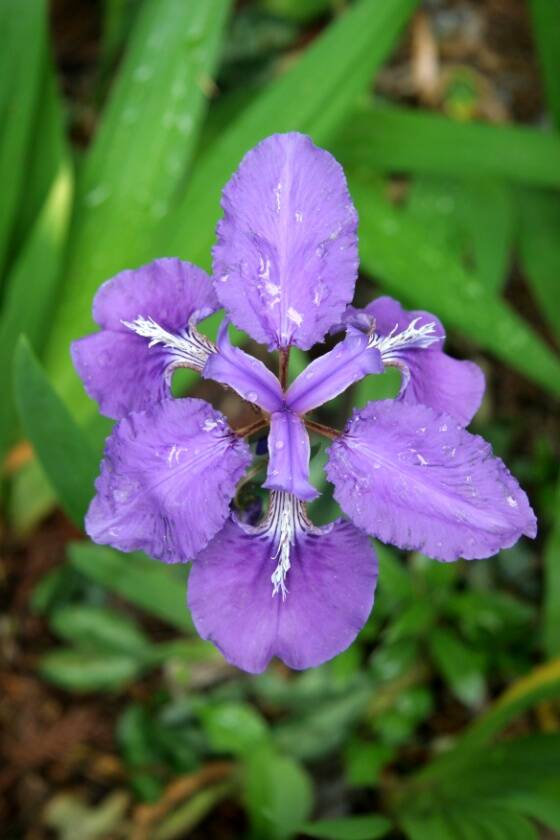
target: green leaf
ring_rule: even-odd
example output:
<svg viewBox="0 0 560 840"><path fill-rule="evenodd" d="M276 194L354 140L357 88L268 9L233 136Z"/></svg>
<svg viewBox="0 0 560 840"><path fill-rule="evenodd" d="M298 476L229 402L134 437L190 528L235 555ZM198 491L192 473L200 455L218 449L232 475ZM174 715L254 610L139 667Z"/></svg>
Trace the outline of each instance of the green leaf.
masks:
<svg viewBox="0 0 560 840"><path fill-rule="evenodd" d="M453 256L430 242L429 229L415 223L381 196L378 189L354 174L350 179L351 192L360 214L360 239L362 266L379 281L385 290L398 296L410 304L436 313L448 328L454 328L476 341L480 345L554 394L560 394L560 361L528 325L504 302L488 291L476 276L465 271Z"/></svg>
<svg viewBox="0 0 560 840"><path fill-rule="evenodd" d="M104 650L121 653L143 660L150 652L151 642L133 619L110 608L85 604L74 604L57 609L50 618L50 623L53 630L64 639L72 642L78 647L102 652Z"/></svg>
<svg viewBox="0 0 560 840"><path fill-rule="evenodd" d="M187 190L177 210L175 229L171 231L164 251L177 254L208 267L215 226L220 214L220 192L246 152L270 133L296 130L310 134L317 143L324 143L345 118L387 55L403 25L416 4L416 0L386 0L381 4L376 0L359 0L324 31L305 52L296 65L272 84L249 106L199 161Z"/></svg>
<svg viewBox="0 0 560 840"><path fill-rule="evenodd" d="M81 527L93 490L94 479L99 469L98 457L91 447L88 439L72 418L62 401L56 394L25 338L21 338L17 346L14 362L16 402L24 432L33 446L37 456L64 509L77 525Z"/></svg>
<svg viewBox="0 0 560 840"><path fill-rule="evenodd" d="M484 659L479 652L473 650L464 644L451 629L434 628L430 636L430 649L437 667L448 684L451 690L460 701L467 705L475 708L480 706L485 698L486 688L484 676Z"/></svg>
<svg viewBox="0 0 560 840"><path fill-rule="evenodd" d="M30 137L30 147L25 164L25 186L19 197L19 205L13 233L14 248L18 250L27 237L29 230L36 224L37 218L47 200L56 179L64 167L69 167L71 152L65 133L66 129L61 95L59 90L52 52L52 45L48 44L47 57L41 73L40 88L37 97Z"/></svg>
<svg viewBox="0 0 560 840"><path fill-rule="evenodd" d="M225 0L146 0L139 10L125 57L79 183L76 221L69 256L64 290L49 344L48 367L61 392L78 412L89 413L92 409L73 370L68 353L69 342L91 330L91 301L99 284L118 271L139 264L162 254L157 241L157 230L163 218L167 220L174 197L191 161L209 93L210 77L213 73L230 3Z"/></svg>
<svg viewBox="0 0 560 840"><path fill-rule="evenodd" d="M519 234L519 253L521 264L543 316L548 323L560 343L560 298L558 294L558 284L560 276L560 243L558 233L560 229L560 194L553 192L526 190L519 192L520 229Z"/></svg>
<svg viewBox="0 0 560 840"><path fill-rule="evenodd" d="M247 757L244 773L244 795L251 824L256 837L265 837L269 840L281 840L292 837L297 833L302 823L308 818L312 805L312 787L308 776L301 766L291 758L280 755L267 747L261 747Z"/></svg>
<svg viewBox="0 0 560 840"><path fill-rule="evenodd" d="M557 513L552 530L547 541L544 554L544 573L545 577L544 586L543 627L544 647L549 656L560 656L560 521L560 517ZM560 480L557 486L556 496L557 502L556 511L560 509Z"/></svg>
<svg viewBox="0 0 560 840"><path fill-rule="evenodd" d="M0 5L0 29L2 33L3 47L0 59L0 114L2 125L0 140L0 181L2 188L0 195L0 274L5 264L9 243L13 230L20 197L27 173L26 162L30 144L34 110L37 103L41 79L46 63L46 5L44 0L4 0Z"/></svg>
<svg viewBox="0 0 560 840"><path fill-rule="evenodd" d="M101 690L116 690L138 677L142 667L138 660L126 655L90 652L68 648L54 649L42 658L39 665L39 671L44 678L69 691L76 692L87 692Z"/></svg>
<svg viewBox="0 0 560 840"><path fill-rule="evenodd" d="M201 708L200 713L204 729L214 750L239 755L243 755L253 750L259 744L268 738L268 728L265 721L252 706L246 703L226 702L215 705L206 705Z"/></svg>
<svg viewBox="0 0 560 840"><path fill-rule="evenodd" d="M333 143L334 152L345 166L362 167L370 171L397 171L478 178L482 177L501 178L514 182L537 186L560 187L560 138L552 133L518 126L500 126L458 122L432 113L395 107L375 107L368 104L351 115Z"/></svg>
<svg viewBox="0 0 560 840"><path fill-rule="evenodd" d="M346 779L350 785L358 787L375 787L381 772L385 766L393 760L395 751L388 744L365 742L361 736L355 738L349 742L345 750Z"/></svg>
<svg viewBox="0 0 560 840"><path fill-rule="evenodd" d="M529 4L532 16L533 31L542 73L547 100L556 128L560 130L560 5L557 0L530 0Z"/></svg>
<svg viewBox="0 0 560 840"><path fill-rule="evenodd" d="M72 196L73 180L69 165L65 163L60 169L48 195L44 206L23 248L8 277L6 294L0 320L0 370L11 370L14 351L18 336L22 333L26 335L35 351L39 352L48 329L53 306L56 299L56 290L68 228ZM4 396L0 409L0 458L15 438L16 410L12 395L9 390Z"/></svg>
<svg viewBox="0 0 560 840"><path fill-rule="evenodd" d="M184 567L167 566L140 553L125 555L112 549L84 542L70 544L69 554L72 565L82 573L111 591L116 593L155 616L183 631L192 631L193 627L186 605L186 587L185 583L187 571Z"/></svg>
<svg viewBox="0 0 560 840"><path fill-rule="evenodd" d="M376 815L361 816L333 819L327 819L305 824L300 828L301 832L308 836L325 840L373 840L386 835L391 828L391 822L384 817Z"/></svg>

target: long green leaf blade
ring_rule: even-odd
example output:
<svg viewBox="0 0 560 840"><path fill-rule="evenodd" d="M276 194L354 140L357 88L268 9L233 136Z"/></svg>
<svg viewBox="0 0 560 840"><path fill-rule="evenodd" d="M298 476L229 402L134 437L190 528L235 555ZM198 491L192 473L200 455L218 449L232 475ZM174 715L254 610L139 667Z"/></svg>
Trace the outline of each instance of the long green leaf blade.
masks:
<svg viewBox="0 0 560 840"><path fill-rule="evenodd" d="M334 150L344 165L361 166L374 170L411 172L469 177L491 176L536 186L560 187L560 138L554 134L518 126L497 126L478 123L458 123L448 118L430 113L395 107L387 108L369 106L362 108L346 121L334 144Z"/></svg>
<svg viewBox="0 0 560 840"><path fill-rule="evenodd" d="M22 337L17 346L14 363L16 401L25 434L32 444L36 454L64 509L78 526L82 526L84 516L93 492L93 483L99 467L98 458L85 435L72 418L64 404L54 391L47 377L33 353L27 340Z"/></svg>
<svg viewBox="0 0 560 840"><path fill-rule="evenodd" d="M379 191L361 178L352 175L350 179L351 191L361 219L360 236L362 266L380 282L384 289L411 304L437 313L448 327L455 328L553 394L560 395L560 361L518 315L504 302L488 291L476 276L466 272L458 262L441 248L430 243L429 230L407 218L380 195Z"/></svg>
<svg viewBox="0 0 560 840"><path fill-rule="evenodd" d="M91 330L91 301L99 284L118 271L141 263L158 255L155 241L156 229L168 212L171 200L192 158L229 7L229 0L146 0L139 13L125 60L109 101L79 184L76 213L64 291L49 346L48 367L59 390L77 411L92 411L70 363L68 348L69 342Z"/></svg>
<svg viewBox="0 0 560 840"><path fill-rule="evenodd" d="M40 351L49 324L62 262L63 250L68 230L73 189L73 177L69 164L65 163L60 169L41 212L25 246L9 275L5 299L0 320L0 370L11 370L14 350L18 336L22 333L26 335L35 351ZM0 459L14 439L16 423L16 412L12 393L8 389L0 406Z"/></svg>
<svg viewBox="0 0 560 840"><path fill-rule="evenodd" d="M26 174L25 164L31 137L32 118L37 99L42 71L46 58L46 8L44 0L4 0L0 5L0 28L3 46L0 62L0 118L2 126L0 137L0 223L0 273L4 265L17 211L17 206Z"/></svg>

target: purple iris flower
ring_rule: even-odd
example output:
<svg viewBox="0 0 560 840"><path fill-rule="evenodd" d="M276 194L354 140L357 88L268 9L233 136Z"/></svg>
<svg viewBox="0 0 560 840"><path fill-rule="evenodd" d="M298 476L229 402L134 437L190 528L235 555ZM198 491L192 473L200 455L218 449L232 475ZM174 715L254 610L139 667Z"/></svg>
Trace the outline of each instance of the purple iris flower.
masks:
<svg viewBox="0 0 560 840"><path fill-rule="evenodd" d="M483 439L464 430L481 404L485 378L476 364L451 358L443 350L444 330L437 318L423 311L406 312L395 299L380 297L362 311L350 306L358 270L357 217L342 169L335 159L299 133L269 136L247 154L225 188L213 257L213 279L195 265L175 259L161 259L108 280L96 294L93 312L101 330L72 344L74 365L103 413L118 421L107 441L96 493L86 517L86 531L94 541L125 551L141 550L166 562L192 562L188 602L200 636L213 642L230 662L250 672L261 672L275 655L297 670L318 665L344 650L356 637L372 609L378 564L369 536L445 561L484 558L514 544L521 535L536 536L536 521L524 491ZM307 415L366 375L383 372L390 365L401 371L401 389L397 399L374 402L354 412L341 434L317 423ZM255 406L259 416L251 427L232 429L222 414L203 400L171 398L171 375L177 367L189 367L235 391ZM230 508L236 489L251 463L250 435L268 426L268 510L257 523ZM310 430L331 437L326 473L345 517L319 528L308 517L305 503L319 495L309 479ZM335 347L313 361L291 384L287 383L287 357L291 345L307 350L335 329L344 335ZM229 320L279 356L279 378L261 362L229 343ZM197 323L222 305L227 315L214 344L197 329Z"/></svg>

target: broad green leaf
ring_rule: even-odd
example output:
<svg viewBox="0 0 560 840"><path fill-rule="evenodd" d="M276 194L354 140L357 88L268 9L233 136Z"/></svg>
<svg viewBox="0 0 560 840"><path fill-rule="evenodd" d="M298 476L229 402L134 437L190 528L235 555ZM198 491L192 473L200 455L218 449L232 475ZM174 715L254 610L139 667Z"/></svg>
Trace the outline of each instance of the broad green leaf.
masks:
<svg viewBox="0 0 560 840"><path fill-rule="evenodd" d="M268 728L266 722L253 707L246 703L226 702L215 705L207 704L201 708L200 713L204 729L214 750L239 755L243 755L255 749L257 745L261 743L268 738Z"/></svg>
<svg viewBox="0 0 560 840"><path fill-rule="evenodd" d="M186 605L186 568L167 566L138 553L124 555L112 549L85 542L78 542L70 545L69 554L72 565L82 573L111 591L116 593L155 616L183 631L192 631L192 623Z"/></svg>
<svg viewBox="0 0 560 840"><path fill-rule="evenodd" d="M545 91L552 118L553 118L556 128L560 130L560 3L556 0L529 0L529 6L532 14L533 32L541 67Z"/></svg>
<svg viewBox="0 0 560 840"><path fill-rule="evenodd" d="M480 706L484 699L486 690L484 675L484 660L480 653L465 645L451 629L434 628L430 636L430 650L437 667L452 691L460 701L475 708Z"/></svg>
<svg viewBox="0 0 560 840"><path fill-rule="evenodd" d="M293 837L298 831L302 823L308 818L312 805L312 789L310 780L303 768L293 759L279 754L268 747L261 747L248 755L245 763L243 785L246 804L250 820L255 836L275 840Z"/></svg>
<svg viewBox="0 0 560 840"><path fill-rule="evenodd" d="M373 840L385 836L391 828L391 823L387 818L375 815L322 820L306 823L299 830L307 836L327 840Z"/></svg>
<svg viewBox="0 0 560 840"><path fill-rule="evenodd" d="M101 653L105 651L123 653L142 660L149 652L152 643L133 619L110 608L80 603L66 606L56 610L50 617L50 625L59 636L80 648L90 649Z"/></svg>
<svg viewBox="0 0 560 840"><path fill-rule="evenodd" d="M25 338L21 338L17 346L14 363L16 401L22 426L62 506L80 528L93 492L93 484L99 468L98 458L85 434L72 418L64 404L53 389L48 379Z"/></svg>
<svg viewBox="0 0 560 840"><path fill-rule="evenodd" d="M18 208L18 203L26 177L27 157L30 145L34 110L36 106L40 87L41 77L46 65L46 29L47 13L45 0L4 0L0 5L0 30L2 34L3 47L0 59L0 117L2 128L0 139L0 182L2 186L0 194L0 274L4 268L10 237L12 233Z"/></svg>
<svg viewBox="0 0 560 840"><path fill-rule="evenodd" d="M473 270L486 288L491 291L501 291L507 278L507 271L511 257L515 226L514 201L511 187L503 181L490 178L447 178L419 175L413 180L407 196L407 213L422 224L429 225L431 242L449 251L468 268Z"/></svg>
<svg viewBox="0 0 560 840"><path fill-rule="evenodd" d="M394 107L376 107L368 105L353 113L335 139L332 147L344 166L363 167L377 171L397 171L478 178L483 177L500 178L530 185L553 187L560 187L560 138L552 133L518 126L498 126L479 123L460 123L433 113Z"/></svg>
<svg viewBox="0 0 560 840"><path fill-rule="evenodd" d="M168 216L173 198L191 161L230 4L228 0L146 0L139 11L124 61L113 89L79 183L76 212L63 294L49 344L48 367L58 388L77 413L91 413L92 408L72 367L68 352L69 342L92 330L91 302L99 284L121 269L132 267L162 254L156 242L158 227Z"/></svg>
<svg viewBox="0 0 560 840"><path fill-rule="evenodd" d="M529 674L511 685L492 706L461 734L451 751L437 758L417 774L417 779L420 785L450 777L457 767L462 768L479 750L487 749L487 744L515 718L540 702L560 696L560 659L555 659L536 668Z"/></svg>
<svg viewBox="0 0 560 840"><path fill-rule="evenodd" d="M524 190L519 193L520 228L519 233L519 254L523 270L541 311L554 333L560 343L560 297L558 293L560 278L560 193L531 190Z"/></svg>
<svg viewBox="0 0 560 840"><path fill-rule="evenodd" d="M412 221L381 195L379 189L357 175L349 178L352 194L360 215L360 240L362 267L380 283L385 291L394 294L410 305L431 311L438 315L446 326L458 330L553 394L560 394L560 361L525 322L504 302L488 291L476 276L464 270L453 256L430 242L429 229Z"/></svg>
<svg viewBox="0 0 560 840"><path fill-rule="evenodd" d="M471 256L475 272L482 283L487 290L497 292L502 290L507 279L507 272L512 255L515 227L515 206L511 187L503 180L488 178L475 178L461 181L458 186L458 213L468 239L467 245L472 251Z"/></svg>
<svg viewBox="0 0 560 840"><path fill-rule="evenodd" d="M54 650L42 657L39 664L39 671L44 678L69 691L78 693L101 690L117 690L138 676L141 670L141 665L137 659L123 654L111 654L64 648Z"/></svg>
<svg viewBox="0 0 560 840"><path fill-rule="evenodd" d="M513 793L511 796L506 793L506 802L510 804L522 813L537 820L560 834L560 798L557 790L553 793L547 793L546 789L542 791L527 793Z"/></svg>
<svg viewBox="0 0 560 840"><path fill-rule="evenodd" d="M12 359L18 337L22 333L26 335L35 351L39 352L48 330L56 295L56 288L60 273L64 245L66 240L72 196L73 180L69 165L65 163L60 169L48 195L44 206L23 248L8 277L6 294L0 319L0 370L9 370L12 366ZM0 458L14 439L16 428L16 411L12 395L9 390L4 396L0 409Z"/></svg>
<svg viewBox="0 0 560 840"><path fill-rule="evenodd" d="M208 268L216 221L220 215L220 192L245 153L259 141L271 133L296 130L310 134L316 143L324 143L340 125L387 55L403 25L416 4L416 0L386 0L381 4L376 0L359 0L324 31L304 53L300 60L247 107L233 124L198 162L187 190L175 214L175 229L164 239L166 252L178 254Z"/></svg>
<svg viewBox="0 0 560 840"><path fill-rule="evenodd" d="M338 0L258 0L259 4L269 12L282 17L304 23L308 22L321 15L324 15L338 6Z"/></svg>
<svg viewBox="0 0 560 840"><path fill-rule="evenodd" d="M538 836L534 828L523 816L509 811L502 807L488 805L479 801L474 801L459 807L452 808L446 803L432 813L403 817L401 823L406 836L412 840L465 840L537 840Z"/></svg>
<svg viewBox="0 0 560 840"><path fill-rule="evenodd" d="M30 229L35 225L38 216L45 204L62 169L69 166L70 150L65 133L65 124L62 99L59 91L53 57L49 54L43 67L30 136L30 147L25 166L25 183L19 198L19 205L13 233L14 249L17 253L24 244ZM49 44L49 53L53 50Z"/></svg>
<svg viewBox="0 0 560 840"><path fill-rule="evenodd" d="M557 512L560 508L560 482L559 480L556 494L557 504L556 508L557 514L545 548L544 557L544 593L543 616L543 628L544 646L546 653L550 656L560 656L560 516Z"/></svg>

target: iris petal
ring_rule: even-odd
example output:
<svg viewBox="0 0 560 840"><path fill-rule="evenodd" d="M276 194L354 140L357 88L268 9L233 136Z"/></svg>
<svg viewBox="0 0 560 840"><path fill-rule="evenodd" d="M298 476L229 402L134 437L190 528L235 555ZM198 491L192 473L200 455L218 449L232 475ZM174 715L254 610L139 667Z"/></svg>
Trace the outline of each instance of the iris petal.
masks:
<svg viewBox="0 0 560 840"><path fill-rule="evenodd" d="M274 411L280 409L283 405L283 396L279 381L269 369L259 360L249 355L239 348L232 346L228 336L228 327L229 323L226 318L222 324L219 331L217 341L217 351L208 358L202 374L204 378L212 379L230 387L234 390L243 398L259 406L267 411Z"/></svg>
<svg viewBox="0 0 560 840"><path fill-rule="evenodd" d="M217 295L235 325L272 349L294 344L305 350L322 339L333 323L337 322L352 297L358 268L357 233L357 215L351 200L342 168L329 153L316 147L307 136L296 133L272 135L260 143L244 157L238 169L223 191L222 204L224 216L217 228L218 240L213 252L213 270Z"/></svg>
<svg viewBox="0 0 560 840"><path fill-rule="evenodd" d="M339 521L323 528L314 527L287 494L272 494L271 509L266 527L249 528L232 519L193 563L189 581L188 602L196 628L201 636L213 642L229 662L251 673L262 672L275 655L291 668L300 669L318 666L342 651L351 644L366 621L372 607L377 574L377 560L369 539L348 522ZM295 524L290 543L289 564L285 579L285 598L278 589L275 596L272 579L278 566L282 522L291 516Z"/></svg>
<svg viewBox="0 0 560 840"><path fill-rule="evenodd" d="M338 343L333 349L312 362L297 378L289 388L286 397L286 403L295 412L302 413L308 412L334 398L344 391L352 384L369 374L380 373L384 370L381 355L377 349L368 347L368 336L352 329L344 340Z"/></svg>
<svg viewBox="0 0 560 840"><path fill-rule="evenodd" d="M536 520L525 494L501 460L493 456L490 445L481 438L465 431L452 416L437 413L424 405L410 405L389 400L369 404L361 411L355 412L343 436L334 442L330 448L326 474L335 487L335 498L357 526L384 541L405 549L419 550L437 559L449 561L459 558L472 559L487 557L514 544L523 533L533 538L536 533Z"/></svg>
<svg viewBox="0 0 560 840"><path fill-rule="evenodd" d="M264 487L271 489L288 491L303 500L312 500L319 495L315 488L309 483L309 469L310 447L309 437L304 424L300 417L292 412L286 410L272 413L270 420L271 426L268 439L269 459L267 477Z"/></svg>
<svg viewBox="0 0 560 840"><path fill-rule="evenodd" d="M179 365L202 369L212 347L204 337L191 333L195 323L215 311L219 305L211 282L206 273L192 264L170 258L157 260L138 269L124 271L102 285L96 295L93 308L94 319L102 327L101 331L72 343L72 355L74 364L89 395L99 403L101 413L118 420L130 411L141 410L170 393L171 372ZM155 343L153 326L159 327L160 339Z"/></svg>
<svg viewBox="0 0 560 840"><path fill-rule="evenodd" d="M207 544L226 521L236 485L250 462L250 452L246 443L233 435L224 417L201 399L166 400L145 412L132 413L118 423L107 441L100 475L96 482L97 494L91 504L86 519L86 531L95 542L110 545L123 551L142 550L154 557L169 562L187 562Z"/></svg>

